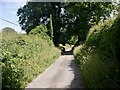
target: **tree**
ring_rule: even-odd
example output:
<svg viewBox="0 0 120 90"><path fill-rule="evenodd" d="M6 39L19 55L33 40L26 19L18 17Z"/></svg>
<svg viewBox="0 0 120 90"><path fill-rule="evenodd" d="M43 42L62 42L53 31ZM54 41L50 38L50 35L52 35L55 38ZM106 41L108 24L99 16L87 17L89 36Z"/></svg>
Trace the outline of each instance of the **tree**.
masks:
<svg viewBox="0 0 120 90"><path fill-rule="evenodd" d="M81 41L85 41L86 37L88 31L91 26L96 24L101 20L106 18L109 17L110 14L113 8L113 6L111 2L73 2L43 2L28 2L24 7L20 8L19 8L17 13L19 17L19 22L23 30L24 30L28 33L34 28L40 24L42 23L48 27L49 33L48 33L51 38L53 38L53 42L57 47L59 43L65 44L67 42L68 44L73 36L78 37L78 41L77 39L76 44L77 46ZM50 25L50 28L48 24L52 25L52 27ZM52 28L53 26L53 34L52 32ZM51 18L50 16L52 16L52 20Z"/></svg>
<svg viewBox="0 0 120 90"><path fill-rule="evenodd" d="M2 32L15 33L17 33L15 30L9 27L6 27L2 29Z"/></svg>
<svg viewBox="0 0 120 90"><path fill-rule="evenodd" d="M52 21L53 27L53 36L55 37L52 37L53 39L54 44L57 46L59 42L57 41L59 41L60 33L60 15L59 17L61 10L61 3L59 2L51 2L53 3L47 2L29 2L21 8L19 8L17 14L19 17L19 23L23 30L24 30L28 33L27 34L34 28L40 24L48 25L50 17L50 13L53 17Z"/></svg>
<svg viewBox="0 0 120 90"><path fill-rule="evenodd" d="M17 16L19 16L19 23L22 29L26 31L28 33L34 28L40 24L41 23L42 23L46 24L47 22L47 17L49 17L49 12L50 14L51 8L50 3L42 2L43 3L38 2L40 3L34 2L27 2L27 4L22 7L18 9Z"/></svg>
<svg viewBox="0 0 120 90"><path fill-rule="evenodd" d="M79 2L75 2L71 3L66 3L65 9L66 13L65 19L67 15L67 22L66 20L67 24L66 22L67 31L65 32L70 33L70 37L74 36L78 36L78 41L76 43L77 46L81 41L85 41L86 37L88 31L91 26L97 24L100 20L104 19L103 20L107 18L107 16L108 18L111 12L113 8L114 9L112 2L84 2L78 3Z"/></svg>

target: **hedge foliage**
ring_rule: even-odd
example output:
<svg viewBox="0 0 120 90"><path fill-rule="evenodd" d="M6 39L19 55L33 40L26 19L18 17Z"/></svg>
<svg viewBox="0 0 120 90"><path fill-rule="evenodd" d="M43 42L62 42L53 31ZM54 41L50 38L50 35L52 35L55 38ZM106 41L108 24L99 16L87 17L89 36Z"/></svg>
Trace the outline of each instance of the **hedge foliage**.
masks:
<svg viewBox="0 0 120 90"><path fill-rule="evenodd" d="M60 55L60 51L56 48L54 46L51 40L46 38L48 38L47 36L43 39L44 38L40 35L36 35L38 29L41 30L42 30L41 27L38 26L31 32L32 34L26 35L22 35L14 33L1 33L0 34L2 34L2 46L1 51L0 58L2 61L1 63L0 61L0 65L2 68L2 88L10 89L14 89L16 88L17 90L23 88L25 88L27 85L29 83L37 76L41 73L54 62L56 58ZM36 30L36 32L35 33L34 31ZM35 34L34 36L33 33L33 32ZM44 28L45 30L47 29L45 28Z"/></svg>
<svg viewBox="0 0 120 90"><path fill-rule="evenodd" d="M79 65L82 71L83 79L84 79L85 87L90 88L120 88L120 70L119 66L120 67L119 63L120 59L119 52L120 54L120 31L119 27L120 23L120 18L115 19L117 20L108 20L104 22L101 22L97 25L92 28L91 28L89 32L86 40L84 44L80 46L75 49L74 54L76 61Z"/></svg>

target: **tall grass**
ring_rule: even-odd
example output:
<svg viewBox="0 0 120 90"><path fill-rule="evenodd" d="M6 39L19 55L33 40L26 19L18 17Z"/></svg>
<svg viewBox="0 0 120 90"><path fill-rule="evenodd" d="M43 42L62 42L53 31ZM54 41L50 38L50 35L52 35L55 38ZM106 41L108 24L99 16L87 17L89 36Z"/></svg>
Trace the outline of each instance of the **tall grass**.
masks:
<svg viewBox="0 0 120 90"><path fill-rule="evenodd" d="M37 76L41 73L54 62L56 58L60 55L60 51L56 48L55 48L51 40L41 38L41 36L33 35L22 35L14 33L7 33L3 32L3 33L0 33L1 34L2 34L2 49L0 57L2 59L2 63L1 61L0 64L2 67L2 88L10 89L14 89L14 88L18 89L25 88L27 85L29 83Z"/></svg>
<svg viewBox="0 0 120 90"><path fill-rule="evenodd" d="M82 71L83 79L84 79L84 83L86 88L120 88L120 68L119 61L120 59L118 55L119 55L120 47L120 39L119 35L120 31L118 27L119 27L120 19L117 18L114 22L114 20L109 20L103 23L100 23L92 28L91 28L86 40L86 42L82 45L76 48L74 52L75 59L76 61L79 65Z"/></svg>

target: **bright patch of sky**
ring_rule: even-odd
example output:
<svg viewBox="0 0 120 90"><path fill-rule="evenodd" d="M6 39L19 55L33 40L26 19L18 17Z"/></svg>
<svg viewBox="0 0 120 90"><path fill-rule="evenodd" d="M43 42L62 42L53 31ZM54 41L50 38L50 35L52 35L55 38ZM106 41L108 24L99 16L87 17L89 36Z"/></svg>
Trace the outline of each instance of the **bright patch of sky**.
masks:
<svg viewBox="0 0 120 90"><path fill-rule="evenodd" d="M19 33L22 33L20 32L24 33L24 31L22 31L19 25L18 21L17 12L18 8L22 7L26 4L27 0L0 0L0 18L3 18L1 19L0 19L0 30L1 30L6 27L10 27L14 29ZM16 25L12 24L3 20L2 19L4 19L14 23L18 25Z"/></svg>

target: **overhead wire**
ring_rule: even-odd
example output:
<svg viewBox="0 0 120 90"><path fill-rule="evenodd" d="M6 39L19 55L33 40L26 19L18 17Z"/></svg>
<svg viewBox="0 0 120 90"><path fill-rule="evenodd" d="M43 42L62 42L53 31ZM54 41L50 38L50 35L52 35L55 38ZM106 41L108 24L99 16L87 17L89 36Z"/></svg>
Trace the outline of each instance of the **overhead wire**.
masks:
<svg viewBox="0 0 120 90"><path fill-rule="evenodd" d="M5 21L14 25L19 26L18 24L12 22L7 20L0 17L1 20Z"/></svg>

